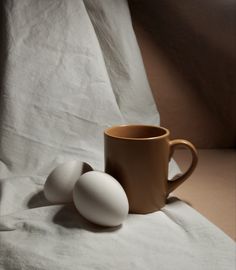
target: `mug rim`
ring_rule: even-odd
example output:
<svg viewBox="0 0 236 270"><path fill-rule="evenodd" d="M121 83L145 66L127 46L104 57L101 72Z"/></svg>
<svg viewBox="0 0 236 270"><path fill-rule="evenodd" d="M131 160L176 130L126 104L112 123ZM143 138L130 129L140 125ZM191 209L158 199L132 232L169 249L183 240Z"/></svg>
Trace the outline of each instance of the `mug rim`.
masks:
<svg viewBox="0 0 236 270"><path fill-rule="evenodd" d="M116 139L127 140L139 141L154 140L161 139L169 136L170 134L169 130L168 129L161 126L150 125L140 124L123 124L121 125L117 125L109 127L104 130L104 135L106 135L108 137ZM110 134L108 133L112 130L116 128L122 128L124 127L149 127L157 129L162 130L165 132L163 135L148 137L139 138L135 137L126 137L118 136Z"/></svg>

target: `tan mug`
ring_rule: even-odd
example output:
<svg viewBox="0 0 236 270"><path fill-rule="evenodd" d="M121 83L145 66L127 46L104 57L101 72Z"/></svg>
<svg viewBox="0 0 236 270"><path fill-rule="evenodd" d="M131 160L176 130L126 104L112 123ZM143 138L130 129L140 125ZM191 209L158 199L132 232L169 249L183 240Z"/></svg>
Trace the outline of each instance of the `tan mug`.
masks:
<svg viewBox="0 0 236 270"><path fill-rule="evenodd" d="M197 164L198 159L196 150L192 143L182 139L170 140L170 133L168 129L161 127L145 125L123 125L111 127L105 130L104 134L105 138L105 172L111 175L118 180L123 187L127 195L129 203L129 213L148 213L156 211L164 206L168 195L191 175ZM184 146L190 150L192 155L192 160L188 170L183 174L170 181L168 179L168 165L174 151L177 146Z"/></svg>

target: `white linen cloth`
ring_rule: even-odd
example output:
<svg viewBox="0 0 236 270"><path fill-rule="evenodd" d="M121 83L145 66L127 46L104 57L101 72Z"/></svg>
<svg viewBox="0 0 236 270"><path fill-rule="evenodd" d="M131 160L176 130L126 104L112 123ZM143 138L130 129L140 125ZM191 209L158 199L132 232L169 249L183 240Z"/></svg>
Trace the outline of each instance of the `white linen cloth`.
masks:
<svg viewBox="0 0 236 270"><path fill-rule="evenodd" d="M121 27L116 21L124 23L127 27L120 32L111 30L106 36L112 46L117 46L115 59L108 51L103 53L83 1L79 0L59 1L42 1L24 0L6 2L8 36L6 52L8 57L4 67L6 71L3 92L1 96L2 105L1 134L1 149L0 156L2 164L2 171L5 166L5 175L10 172L29 174L45 174L57 163L69 158L80 156L97 168L102 168L103 152L103 130L108 126L125 123L140 123L159 124L159 118L141 62L140 54L132 31L126 3L122 1L117 4L113 1L109 4L114 12L121 14L113 22L116 27ZM122 82L117 85L115 95L111 83L115 85L115 80ZM105 68L104 55L108 55L105 60L111 59ZM116 40L123 40L123 44L115 44ZM104 21L104 25L109 26L109 22Z"/></svg>
<svg viewBox="0 0 236 270"><path fill-rule="evenodd" d="M154 270L158 269L165 270L179 269L184 270L219 270L234 270L235 244L222 232L193 209L183 202L176 200L167 205L160 211L146 215L130 215L121 227L115 230L111 229L100 228L85 221L78 213L72 204L64 205L48 205L41 192L42 186L35 187L35 182L28 178L17 178L2 184L9 198L15 198L15 208L11 205L14 212L1 216L0 227L0 268L5 270L20 269L28 270L37 269L58 270L73 269L99 269L104 270L111 269L128 270L132 269L143 270ZM19 210L19 205L25 200L25 210ZM28 196L29 190L32 190L32 197ZM3 203L3 207L8 207L10 203L6 201L7 206Z"/></svg>
<svg viewBox="0 0 236 270"><path fill-rule="evenodd" d="M0 269L69 269L158 269L233 269L234 242L183 202L176 201L169 204L162 211L148 215L130 215L122 227L114 231L96 227L83 220L72 205L50 205L45 199L42 192L44 182L48 173L59 163L75 158L88 162L96 169L103 170L103 129L114 124L133 123L159 124L159 115L153 100L132 28L127 2L123 0L99 0L93 1L83 0L3 0L1 4L1 22L1 56L0 100L1 104L0 137ZM173 161L170 166L170 175L178 174L178 169Z"/></svg>

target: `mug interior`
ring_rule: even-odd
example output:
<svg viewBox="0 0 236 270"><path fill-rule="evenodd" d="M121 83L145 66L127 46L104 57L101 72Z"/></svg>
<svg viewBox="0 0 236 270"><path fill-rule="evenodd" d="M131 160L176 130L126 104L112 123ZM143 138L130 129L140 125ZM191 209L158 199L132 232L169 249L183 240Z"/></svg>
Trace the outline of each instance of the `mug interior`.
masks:
<svg viewBox="0 0 236 270"><path fill-rule="evenodd" d="M105 134L112 137L124 139L148 139L162 137L168 134L168 130L164 128L160 127L153 126L139 125L124 125L122 126L117 126L109 128L105 131Z"/></svg>

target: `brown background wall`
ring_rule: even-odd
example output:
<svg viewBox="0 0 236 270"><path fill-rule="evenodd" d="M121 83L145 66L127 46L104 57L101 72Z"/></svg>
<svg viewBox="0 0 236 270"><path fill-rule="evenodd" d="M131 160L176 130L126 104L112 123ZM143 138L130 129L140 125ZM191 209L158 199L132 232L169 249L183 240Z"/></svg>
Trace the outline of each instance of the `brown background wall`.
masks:
<svg viewBox="0 0 236 270"><path fill-rule="evenodd" d="M161 124L169 128L174 138L185 138L190 140L199 147L204 148L235 147L236 143L236 29L236 1L228 0L207 0L203 1L167 0L133 0L129 2L135 31L141 50L150 84L161 115Z"/></svg>

